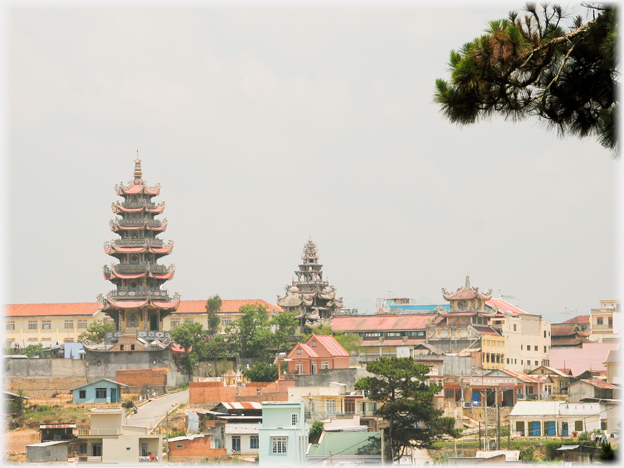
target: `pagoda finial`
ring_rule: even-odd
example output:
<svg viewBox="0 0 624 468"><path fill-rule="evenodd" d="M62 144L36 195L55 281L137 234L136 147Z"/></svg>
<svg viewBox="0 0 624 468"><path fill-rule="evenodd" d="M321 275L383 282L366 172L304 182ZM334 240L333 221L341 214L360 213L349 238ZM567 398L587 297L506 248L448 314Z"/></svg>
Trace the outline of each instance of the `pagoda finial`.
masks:
<svg viewBox="0 0 624 468"><path fill-rule="evenodd" d="M466 288L470 288L470 279L468 274L466 277L466 281L465 286Z"/></svg>
<svg viewBox="0 0 624 468"><path fill-rule="evenodd" d="M139 159L138 150L137 151L137 157L135 161L134 177L135 181L137 179L141 179L142 177L141 160Z"/></svg>

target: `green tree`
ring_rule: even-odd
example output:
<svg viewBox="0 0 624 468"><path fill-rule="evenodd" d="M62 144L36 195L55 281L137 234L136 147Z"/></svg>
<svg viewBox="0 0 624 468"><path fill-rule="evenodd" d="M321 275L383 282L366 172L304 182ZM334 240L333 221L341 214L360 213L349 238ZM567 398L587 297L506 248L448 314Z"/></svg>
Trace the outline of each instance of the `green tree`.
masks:
<svg viewBox="0 0 624 468"><path fill-rule="evenodd" d="M21 354L28 356L28 357L41 356L41 355L43 351L43 345L39 343L33 345L29 345L21 350Z"/></svg>
<svg viewBox="0 0 624 468"><path fill-rule="evenodd" d="M295 333L298 323L297 319L295 317L297 313L291 312L277 313L270 319L270 326L273 333L272 337L271 346L274 353L289 352L296 342Z"/></svg>
<svg viewBox="0 0 624 468"><path fill-rule="evenodd" d="M208 329L208 335L215 336L219 332L220 324L220 319L217 314L220 310L222 306L222 301L218 294L213 296L208 299L205 306L207 311Z"/></svg>
<svg viewBox="0 0 624 468"><path fill-rule="evenodd" d="M318 421L314 421L309 431L309 443L316 444L317 444L319 439L321 435L324 430L324 422L320 421L316 420Z"/></svg>
<svg viewBox="0 0 624 468"><path fill-rule="evenodd" d="M187 322L175 328L171 332L172 338L180 347L184 348L184 353L181 359L181 363L186 372L189 376L189 381L191 380L194 368L199 359L199 355L203 353L203 349L205 345L204 337L205 335L200 323Z"/></svg>
<svg viewBox="0 0 624 468"><path fill-rule="evenodd" d="M106 337L106 334L115 331L115 327L114 323L106 322L102 320L96 320L90 324L87 328L85 332L81 333L78 338L80 342L87 340L97 343L104 341Z"/></svg>
<svg viewBox="0 0 624 468"><path fill-rule="evenodd" d="M392 459L398 461L406 452L408 447L429 448L437 436L444 434L457 436L459 432L454 429L454 418L442 418L443 410L434 408L433 396L441 390L441 386L426 383L429 366L416 363L411 358L383 357L367 364L367 371L376 376L361 378L355 385L355 389L367 391L368 399L382 403L381 407L375 411L375 415L381 417L388 422L387 439L390 446Z"/></svg>
<svg viewBox="0 0 624 468"><path fill-rule="evenodd" d="M9 410L14 422L17 426L21 426L23 422L26 405L25 395L22 389L19 389L17 393L17 398L10 401Z"/></svg>
<svg viewBox="0 0 624 468"><path fill-rule="evenodd" d="M616 131L617 102L615 92L617 82L616 57L617 35L616 12L614 6L584 5L593 11L594 19L584 24L580 15L574 18L571 24L564 25L567 15L559 5L526 4L524 17L513 11L509 13L509 18L490 22L485 34L464 45L459 51L451 51L450 58L451 77L450 82L440 79L436 81L435 101L440 104L444 115L453 123L469 124L494 115L501 115L507 119L517 120L529 117L536 117L557 130L561 136L572 134L580 137L595 136L603 146L618 154Z"/></svg>
<svg viewBox="0 0 624 468"><path fill-rule="evenodd" d="M600 445L599 450L598 456L601 461L607 461L611 462L616 460L616 453L613 449L611 445L607 440Z"/></svg>
<svg viewBox="0 0 624 468"><path fill-rule="evenodd" d="M273 364L269 364L263 361L255 361L250 367L250 368L243 371L243 374L248 381L253 382L274 382L278 379L279 375L279 371L277 365Z"/></svg>
<svg viewBox="0 0 624 468"><path fill-rule="evenodd" d="M273 334L270 328L270 322L268 314L265 307L259 304L248 304L243 306L239 309L243 316L231 324L226 331L229 336L228 340L237 351L242 358L255 358L267 362L271 360L272 353L270 349Z"/></svg>

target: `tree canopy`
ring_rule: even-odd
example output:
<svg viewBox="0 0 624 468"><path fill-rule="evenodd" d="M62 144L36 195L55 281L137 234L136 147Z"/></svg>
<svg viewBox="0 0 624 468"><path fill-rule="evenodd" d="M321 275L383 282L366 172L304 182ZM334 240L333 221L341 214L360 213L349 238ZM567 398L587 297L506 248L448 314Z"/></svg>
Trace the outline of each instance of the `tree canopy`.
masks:
<svg viewBox="0 0 624 468"><path fill-rule="evenodd" d="M243 371L243 374L246 379L251 382L274 382L278 379L279 375L279 371L277 365L273 364L269 364L265 362L261 361L255 361L250 367L250 368Z"/></svg>
<svg viewBox="0 0 624 468"><path fill-rule="evenodd" d="M189 376L189 381L191 380L195 364L197 363L205 345L204 332L200 323L188 322L174 328L171 333L172 338L180 347L184 348L184 353L181 359L181 363L186 372Z"/></svg>
<svg viewBox="0 0 624 468"><path fill-rule="evenodd" d="M218 294L213 296L208 299L205 306L207 311L208 333L209 335L214 336L218 333L220 326L220 319L217 314L220 310L222 305L222 301Z"/></svg>
<svg viewBox="0 0 624 468"><path fill-rule="evenodd" d="M113 323L107 323L101 320L96 320L90 324L87 328L85 332L81 333L78 338L80 342L87 340L97 343L104 341L107 333L112 332L116 329Z"/></svg>
<svg viewBox="0 0 624 468"><path fill-rule="evenodd" d="M353 355L357 355L360 349L362 339L360 335L352 333L346 333L340 330L334 331L332 330L330 325L322 324L318 327L312 327L311 330L313 334L320 335L332 335L340 345L348 352ZM304 341L306 341L312 334L304 335Z"/></svg>
<svg viewBox="0 0 624 468"><path fill-rule="evenodd" d="M569 134L581 137L593 136L617 157L619 150L616 129L617 99L615 94L617 72L616 67L617 28L615 7L586 4L594 19L585 23L579 15L566 25L567 15L559 5L542 4L538 6L528 3L525 8L526 14L522 15L514 11L509 13L509 18L490 22L485 34L464 45L459 51L451 50L450 59L451 78L449 82L442 79L436 81L435 102L441 105L442 112L452 123L469 124L494 115L501 115L508 119L517 120L529 117L538 117L550 127L555 127L561 137Z"/></svg>
<svg viewBox="0 0 624 468"><path fill-rule="evenodd" d="M374 413L390 423L387 430L392 459L397 462L406 452L408 447L429 448L437 436L444 434L459 435L454 428L455 419L442 417L444 410L434 408L433 396L441 390L441 386L426 383L429 366L417 363L410 358L383 357L367 364L367 370L376 376L361 378L354 387L359 390L365 390L370 400L381 402L382 406Z"/></svg>

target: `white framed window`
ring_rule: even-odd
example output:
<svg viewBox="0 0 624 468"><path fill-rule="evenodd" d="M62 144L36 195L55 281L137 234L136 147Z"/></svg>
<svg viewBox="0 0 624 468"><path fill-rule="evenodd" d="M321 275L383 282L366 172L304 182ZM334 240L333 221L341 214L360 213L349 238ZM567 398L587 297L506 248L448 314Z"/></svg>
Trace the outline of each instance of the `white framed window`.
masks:
<svg viewBox="0 0 624 468"><path fill-rule="evenodd" d="M15 330L15 321L7 321L6 324L6 330Z"/></svg>
<svg viewBox="0 0 624 468"><path fill-rule="evenodd" d="M42 320L41 327L41 329L51 329L51 321L49 320Z"/></svg>
<svg viewBox="0 0 624 468"><path fill-rule="evenodd" d="M286 454L287 452L287 437L272 437L272 453L275 454Z"/></svg>
<svg viewBox="0 0 624 468"><path fill-rule="evenodd" d="M316 340L313 340L312 345L314 347L316 347Z"/></svg>
<svg viewBox="0 0 624 468"><path fill-rule="evenodd" d="M30 330L34 330L38 329L38 321L28 321L28 329Z"/></svg>
<svg viewBox="0 0 624 468"><path fill-rule="evenodd" d="M73 329L74 327L74 321L73 319L69 320L66 319L64 322L64 329Z"/></svg>
<svg viewBox="0 0 624 468"><path fill-rule="evenodd" d="M298 414L296 413L292 413L291 416L291 424L292 426L296 426L298 422Z"/></svg>
<svg viewBox="0 0 624 468"><path fill-rule="evenodd" d="M303 374L303 363L299 362L297 362L295 368L295 373L299 374Z"/></svg>
<svg viewBox="0 0 624 468"><path fill-rule="evenodd" d="M328 415L332 415L335 414L335 400L325 400L325 411Z"/></svg>
<svg viewBox="0 0 624 468"><path fill-rule="evenodd" d="M78 320L77 327L77 328L81 329L85 329L88 328L88 321L86 320Z"/></svg>
<svg viewBox="0 0 624 468"><path fill-rule="evenodd" d="M301 354L302 352L301 348L298 348L297 350L297 354Z"/></svg>
<svg viewBox="0 0 624 468"><path fill-rule="evenodd" d="M170 324L171 328L174 328L180 326L180 321L178 320L171 320Z"/></svg>
<svg viewBox="0 0 624 468"><path fill-rule="evenodd" d="M250 436L250 449L259 449L259 436L255 436L254 435Z"/></svg>
<svg viewBox="0 0 624 468"><path fill-rule="evenodd" d="M321 363L321 369L329 369L329 362L325 361Z"/></svg>
<svg viewBox="0 0 624 468"><path fill-rule="evenodd" d="M194 320L192 319L186 319L185 318L184 323L194 323Z"/></svg>

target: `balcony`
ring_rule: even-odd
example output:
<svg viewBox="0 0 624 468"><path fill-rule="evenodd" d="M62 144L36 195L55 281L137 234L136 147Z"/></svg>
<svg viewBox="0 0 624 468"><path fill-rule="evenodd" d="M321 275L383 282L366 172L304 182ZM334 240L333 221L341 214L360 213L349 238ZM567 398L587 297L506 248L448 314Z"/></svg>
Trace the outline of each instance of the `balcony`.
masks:
<svg viewBox="0 0 624 468"><path fill-rule="evenodd" d="M149 245L153 247L161 247L164 245L164 241L160 239L152 238L123 238L113 241L112 244L113 246L122 247L141 247L145 245Z"/></svg>
<svg viewBox="0 0 624 468"><path fill-rule="evenodd" d="M162 221L153 219L145 218L131 218L127 219L126 218L115 220L118 225L127 227L142 226L145 224L151 227L159 227L166 223L166 221Z"/></svg>
<svg viewBox="0 0 624 468"><path fill-rule="evenodd" d="M165 265L151 264L147 263L127 264L114 264L113 266L115 271L119 273L124 274L143 273L149 271L156 274L164 274L169 272L169 267Z"/></svg>
<svg viewBox="0 0 624 468"><path fill-rule="evenodd" d="M144 201L138 202L132 202L126 201L120 204L125 208L132 209L133 209L145 207L152 209L156 208L156 203L148 203Z"/></svg>
<svg viewBox="0 0 624 468"><path fill-rule="evenodd" d="M146 288L139 288L131 291L130 290L112 291L111 290L107 296L111 299L128 299L151 298L155 298L163 300L169 300L170 298L167 290L150 290Z"/></svg>

